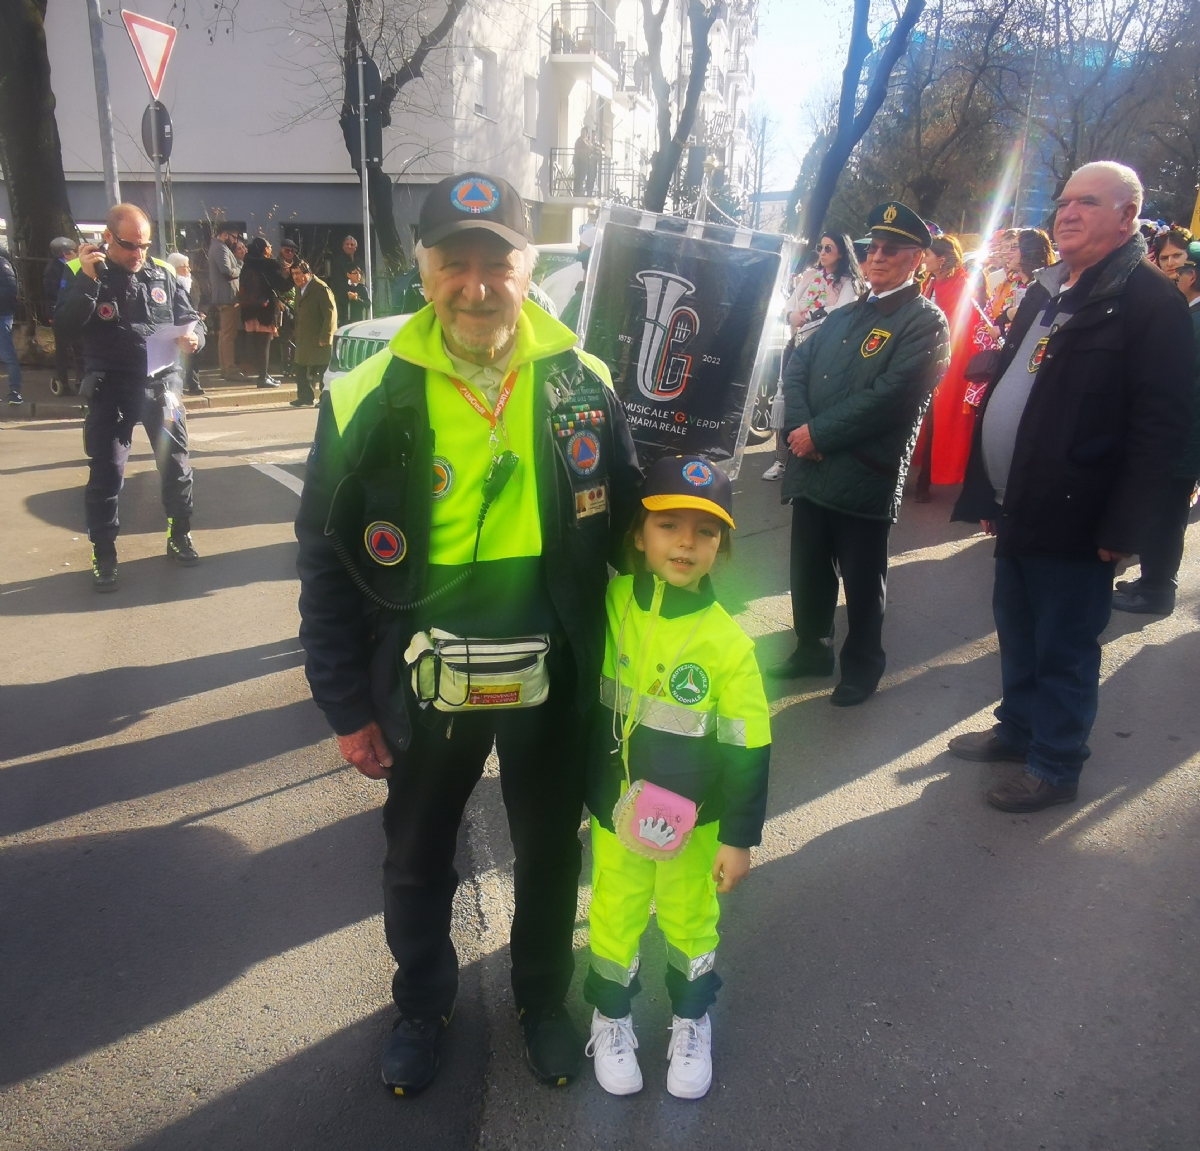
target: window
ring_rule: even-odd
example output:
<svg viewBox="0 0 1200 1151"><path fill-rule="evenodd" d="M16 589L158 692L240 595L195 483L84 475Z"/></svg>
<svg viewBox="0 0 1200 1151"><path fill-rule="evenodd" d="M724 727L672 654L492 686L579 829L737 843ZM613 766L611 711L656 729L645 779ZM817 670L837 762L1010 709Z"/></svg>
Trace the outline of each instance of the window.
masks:
<svg viewBox="0 0 1200 1151"><path fill-rule="evenodd" d="M528 137L537 137L537 82L536 78L529 76L524 76L524 95L523 114L524 134Z"/></svg>
<svg viewBox="0 0 1200 1151"><path fill-rule="evenodd" d="M474 109L477 114L489 119L495 119L495 108L497 81L497 64L495 55L483 49L475 48L473 64L474 74Z"/></svg>

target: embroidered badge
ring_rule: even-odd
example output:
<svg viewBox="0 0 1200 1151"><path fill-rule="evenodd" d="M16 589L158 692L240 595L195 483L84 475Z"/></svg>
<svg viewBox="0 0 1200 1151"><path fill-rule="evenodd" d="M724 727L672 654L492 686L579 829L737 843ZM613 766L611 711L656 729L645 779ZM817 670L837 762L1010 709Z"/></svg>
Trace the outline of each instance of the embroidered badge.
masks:
<svg viewBox="0 0 1200 1151"><path fill-rule="evenodd" d="M385 521L375 521L368 526L364 534L364 543L369 554L378 563L384 566L393 566L399 563L405 558L407 547L405 538L396 526Z"/></svg>
<svg viewBox="0 0 1200 1151"><path fill-rule="evenodd" d="M894 222L898 214L896 207L893 205L889 205L885 210L883 214L883 220L885 224L890 224Z"/></svg>
<svg viewBox="0 0 1200 1151"><path fill-rule="evenodd" d="M1030 356L1028 363L1028 371L1032 374L1037 372L1041 365L1045 356L1047 346L1049 337L1043 337L1036 344Z"/></svg>
<svg viewBox="0 0 1200 1151"><path fill-rule="evenodd" d="M478 177L461 180L452 189L450 195L451 204L460 211L475 215L491 213L500 205L500 192L497 186L489 180Z"/></svg>
<svg viewBox="0 0 1200 1151"><path fill-rule="evenodd" d="M713 483L714 475L712 470L704 461L694 460L684 465L682 473L685 480L696 487L706 487Z"/></svg>
<svg viewBox="0 0 1200 1151"><path fill-rule="evenodd" d="M164 288L158 285L151 287L151 297L154 302L161 305L167 303L167 294Z"/></svg>
<svg viewBox="0 0 1200 1151"><path fill-rule="evenodd" d="M605 485L575 492L576 515L577 521L596 515L601 514L607 511L607 490Z"/></svg>
<svg viewBox="0 0 1200 1151"><path fill-rule="evenodd" d="M591 475L600 464L600 445L597 436L589 431L581 431L573 434L567 442L567 458L572 470L582 476Z"/></svg>
<svg viewBox="0 0 1200 1151"><path fill-rule="evenodd" d="M862 343L860 350L863 357L868 358L878 353L890 337L891 333L878 329L873 329Z"/></svg>
<svg viewBox="0 0 1200 1151"><path fill-rule="evenodd" d="M435 456L433 460L433 488L432 492L434 500L440 500L449 494L454 482L454 471L450 462L443 457Z"/></svg>
<svg viewBox="0 0 1200 1151"><path fill-rule="evenodd" d="M109 302L99 303L96 310L97 317L103 321L111 321L115 319L117 315L117 307L115 303Z"/></svg>
<svg viewBox="0 0 1200 1151"><path fill-rule="evenodd" d="M668 686L672 697L678 702L685 705L693 705L702 701L708 693L710 684L708 675L702 667L695 663L685 663L676 667L670 675Z"/></svg>

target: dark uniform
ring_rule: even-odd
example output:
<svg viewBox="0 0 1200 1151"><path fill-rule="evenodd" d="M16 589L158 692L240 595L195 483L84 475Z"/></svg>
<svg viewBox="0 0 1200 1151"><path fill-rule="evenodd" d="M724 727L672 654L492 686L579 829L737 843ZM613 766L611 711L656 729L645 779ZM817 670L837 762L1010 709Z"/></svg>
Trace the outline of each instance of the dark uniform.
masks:
<svg viewBox="0 0 1200 1151"><path fill-rule="evenodd" d="M507 375L502 440L519 461L478 532L478 564L472 562L486 476L498 449L488 450L488 413L449 359L432 305L415 314L383 351L334 382L324 393L298 517L301 632L313 696L338 734L351 735L376 720L394 754L385 808L384 918L387 940L397 964L392 993L402 1017L384 1058L384 1080L402 1094L423 1088L437 1069L432 1044L458 992L457 958L450 937L451 908L458 880L453 864L462 813L495 743L514 850L515 913L511 937L512 983L535 1070L549 1082L571 1077L581 1053L565 1042L549 1057L535 1054L537 1027L571 1031L561 1007L571 981L585 773L584 722L597 694L604 645L606 561L615 557L636 503L639 475L632 440L603 364L574 348L574 334L531 302L525 302ZM549 635L549 698L538 706L505 706L502 697L456 713L418 706L403 657L415 634L437 628L475 639ZM421 222L423 243L439 243L427 220L431 200L464 223L473 219L449 200L489 194L509 209L508 227L527 238L524 205L503 180L451 181L431 188Z"/></svg>
<svg viewBox="0 0 1200 1151"><path fill-rule="evenodd" d="M98 554L110 554L119 531L118 501L135 426L141 422L154 449L162 483L162 498L173 538L186 539L193 511L193 479L189 461L185 412L180 399L184 381L175 366L148 377L146 340L158 328L197 321L196 333L203 344L203 325L170 265L150 259L133 275L107 261L100 266L97 280L80 273L64 286L54 316L57 331L82 334L85 374L84 393L92 389L85 426L85 446L91 463L85 498L88 534ZM72 271L79 273L79 261L71 261Z"/></svg>
<svg viewBox="0 0 1200 1151"><path fill-rule="evenodd" d="M880 297L869 296L835 311L792 357L782 379L785 402L784 433L806 425L819 458L789 455L780 498L792 504L791 592L798 647L792 658L771 673L784 677L834 672L834 618L840 578L846 594L848 634L841 651L841 681L831 700L839 707L859 703L875 690L885 666L882 636L890 526L897 518L902 490L921 421L933 389L948 363L949 341L945 316L913 283ZM868 220L876 239L904 246L929 247L929 230L917 215L900 203L877 206Z"/></svg>

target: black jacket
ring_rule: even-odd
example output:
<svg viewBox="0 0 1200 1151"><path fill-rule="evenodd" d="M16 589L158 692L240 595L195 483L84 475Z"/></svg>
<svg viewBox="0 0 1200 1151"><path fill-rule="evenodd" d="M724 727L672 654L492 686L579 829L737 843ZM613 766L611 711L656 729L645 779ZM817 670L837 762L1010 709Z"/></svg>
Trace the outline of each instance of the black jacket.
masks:
<svg viewBox="0 0 1200 1151"><path fill-rule="evenodd" d="M337 734L351 734L375 719L395 746L406 748L411 736L410 691L401 657L414 631L413 612L396 613L375 606L337 555L334 532L372 593L394 603L407 604L426 594L433 480L434 438L426 405L425 370L393 356L380 384L364 397L346 427L339 434L328 388L323 396L296 524L302 642L308 654L306 670L313 695ZM580 722L597 696L604 645L607 562L616 558L636 504L640 473L621 405L613 392L571 351L535 362L534 431L545 582L549 599L574 657ZM600 470L583 478L575 475L566 462L567 439L555 433L584 408L602 412ZM405 562L387 568L369 561L362 543L366 525L379 519L398 526L408 544ZM606 513L578 518L577 492L606 482L610 498Z"/></svg>
<svg viewBox="0 0 1200 1151"><path fill-rule="evenodd" d="M1161 499L1170 472L1179 459L1190 423L1193 355L1191 326L1184 298L1172 282L1145 259L1145 242L1137 235L1084 274L1073 289L1077 310L1051 334L1019 425L1003 506L999 507L984 464L981 441L989 400L1035 319L1051 300L1051 293L1038 279L1030 286L1017 313L976 422L964 486L951 518L967 522L996 521L998 556L1037 555L1095 560L1099 548L1123 554L1139 553L1149 512Z"/></svg>
<svg viewBox="0 0 1200 1151"><path fill-rule="evenodd" d="M272 327L278 323L280 299L293 285L290 277L286 276L276 260L265 257L247 257L243 264L239 282L239 308L243 322L250 320Z"/></svg>

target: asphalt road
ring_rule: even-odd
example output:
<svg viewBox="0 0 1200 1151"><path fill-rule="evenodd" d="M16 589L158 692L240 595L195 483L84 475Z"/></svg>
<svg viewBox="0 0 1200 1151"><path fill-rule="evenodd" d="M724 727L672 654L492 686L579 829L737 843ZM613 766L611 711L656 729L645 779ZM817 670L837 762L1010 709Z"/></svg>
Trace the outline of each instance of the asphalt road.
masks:
<svg viewBox="0 0 1200 1151"><path fill-rule="evenodd" d="M960 763L943 753L950 734L986 725L999 691L987 542L948 520L950 491L928 506L907 505L893 537L885 687L860 709L831 709L828 680L795 681L776 701L769 823L750 880L723 903L722 999L714 1010L715 1086L704 1102L683 1104L664 1091L669 1006L662 991L663 944L652 928L644 946L644 994L634 1009L647 1088L632 1100L606 1097L588 1073L565 1091L538 1087L522 1064L505 969L510 853L495 775L480 783L463 830L454 935L463 960L463 985L439 1081L420 1099L396 1100L378 1083L377 1059L392 1018L379 892L381 789L344 767L306 690L298 647L292 515L314 413L272 410L192 416L200 567L173 570L162 552L164 527L150 450L140 433L122 501L121 590L103 598L92 593L81 508L86 469L78 422L0 425L0 1120L5 1151L276 1149L804 1148L818 1151L962 1148L1043 1151L1173 1151L1200 1146L1200 954L1197 909L1200 710L1197 706L1200 570L1190 550L1173 618L1116 616L1107 634L1101 707L1078 805L1020 819L988 809L980 795L998 769ZM738 489L736 555L716 579L721 598L758 640L764 662L787 652L787 516L752 455ZM576 991L570 1003L582 1026L589 1013ZM586 943L586 871L578 942Z"/></svg>

